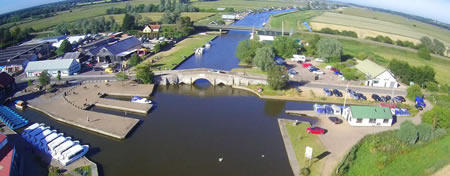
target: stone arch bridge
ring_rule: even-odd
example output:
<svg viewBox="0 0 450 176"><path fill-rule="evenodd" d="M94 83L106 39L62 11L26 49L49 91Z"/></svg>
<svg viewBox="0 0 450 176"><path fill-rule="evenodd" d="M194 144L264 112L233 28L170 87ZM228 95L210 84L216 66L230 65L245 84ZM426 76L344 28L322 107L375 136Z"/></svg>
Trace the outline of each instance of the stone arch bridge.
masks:
<svg viewBox="0 0 450 176"><path fill-rule="evenodd" d="M243 86L261 84L267 85L267 77L263 75L247 74L236 72L217 70L213 69L200 68L196 69L173 70L161 71L155 71L156 77L156 83L161 85L165 85L188 84L193 84L196 80L203 79L207 80L213 85L219 85L221 84L231 86Z"/></svg>

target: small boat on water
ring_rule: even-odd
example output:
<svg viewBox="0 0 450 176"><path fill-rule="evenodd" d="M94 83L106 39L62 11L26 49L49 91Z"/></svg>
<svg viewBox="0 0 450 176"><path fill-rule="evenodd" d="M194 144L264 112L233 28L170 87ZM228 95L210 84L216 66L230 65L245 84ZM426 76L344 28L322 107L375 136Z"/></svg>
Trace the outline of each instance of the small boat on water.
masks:
<svg viewBox="0 0 450 176"><path fill-rule="evenodd" d="M211 47L211 43L209 42L205 44L205 48L210 48Z"/></svg>
<svg viewBox="0 0 450 176"><path fill-rule="evenodd" d="M203 55L204 49L202 46L201 48L197 48L195 51L195 55Z"/></svg>
<svg viewBox="0 0 450 176"><path fill-rule="evenodd" d="M143 98L138 96L134 96L133 98L132 96L131 102L138 103L147 104L151 104L152 102L152 101L146 98Z"/></svg>
<svg viewBox="0 0 450 176"><path fill-rule="evenodd" d="M20 110L24 110L22 109L26 108L26 102L21 100L16 100L15 103L15 107Z"/></svg>

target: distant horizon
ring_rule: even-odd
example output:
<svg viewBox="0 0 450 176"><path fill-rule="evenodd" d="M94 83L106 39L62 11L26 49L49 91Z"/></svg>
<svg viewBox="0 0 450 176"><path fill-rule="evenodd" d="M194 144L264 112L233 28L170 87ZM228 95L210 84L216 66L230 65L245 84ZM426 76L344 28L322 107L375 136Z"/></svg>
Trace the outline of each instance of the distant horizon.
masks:
<svg viewBox="0 0 450 176"><path fill-rule="evenodd" d="M379 8L399 12L411 15L414 15L434 20L445 23L450 24L450 13L448 13L448 9L450 9L450 0L426 0L428 1L420 0L398 0L394 1L388 0L357 0L359 1L351 0L331 0L337 2L351 3L365 6ZM64 1L66 0L3 0L3 6L0 6L0 15L41 5Z"/></svg>

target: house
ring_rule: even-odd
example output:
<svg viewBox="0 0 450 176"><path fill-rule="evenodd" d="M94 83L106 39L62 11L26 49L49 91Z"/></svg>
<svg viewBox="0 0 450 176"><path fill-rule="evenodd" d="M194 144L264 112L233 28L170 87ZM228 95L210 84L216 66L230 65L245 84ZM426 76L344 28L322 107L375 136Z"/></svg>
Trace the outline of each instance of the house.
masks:
<svg viewBox="0 0 450 176"><path fill-rule="evenodd" d="M27 77L32 77L39 76L45 69L51 76L55 76L55 77L59 74L62 76L67 76L72 75L78 72L81 68L80 63L78 62L74 59L57 59L53 60L37 61L29 62L27 67L25 68L25 72Z"/></svg>
<svg viewBox="0 0 450 176"><path fill-rule="evenodd" d="M158 33L160 30L161 25L157 24L155 25L146 25L142 32L145 33Z"/></svg>
<svg viewBox="0 0 450 176"><path fill-rule="evenodd" d="M370 86L378 87L382 87L397 88L399 85L398 81L396 80L394 75L388 70L387 69L382 67L368 59L365 59L365 60L358 63L355 67L360 71L366 75L368 79L367 80L365 84L365 85Z"/></svg>
<svg viewBox="0 0 450 176"><path fill-rule="evenodd" d="M97 62L114 63L119 63L127 59L131 54L135 52L142 47L142 42L135 37L128 37L121 40L106 44L107 45L101 45L95 48L93 48L88 51L87 51L86 55L97 59Z"/></svg>
<svg viewBox="0 0 450 176"><path fill-rule="evenodd" d="M3 134L0 133L0 175L3 176L16 176L23 175L23 168L21 168L23 165L19 156L16 152L17 152L15 148L12 144L8 143L7 137Z"/></svg>
<svg viewBox="0 0 450 176"><path fill-rule="evenodd" d="M10 75L9 74L5 72L1 72L0 75L0 99L2 99L13 92L15 88L16 84L15 83L15 78Z"/></svg>
<svg viewBox="0 0 450 176"><path fill-rule="evenodd" d="M370 106L352 106L345 108L343 111L343 116L346 121L352 126L391 126L393 122L393 117L392 113L390 109L386 107Z"/></svg>
<svg viewBox="0 0 450 176"><path fill-rule="evenodd" d="M236 15L232 14L225 14L221 16L223 20L228 21L235 21L236 19Z"/></svg>
<svg viewBox="0 0 450 176"><path fill-rule="evenodd" d="M26 67L26 66L29 61L33 61L46 59L50 54L51 53L50 49L51 47L49 43L41 43L39 44L25 45L15 46L9 47L2 50L0 50L0 66L22 65L22 67Z"/></svg>

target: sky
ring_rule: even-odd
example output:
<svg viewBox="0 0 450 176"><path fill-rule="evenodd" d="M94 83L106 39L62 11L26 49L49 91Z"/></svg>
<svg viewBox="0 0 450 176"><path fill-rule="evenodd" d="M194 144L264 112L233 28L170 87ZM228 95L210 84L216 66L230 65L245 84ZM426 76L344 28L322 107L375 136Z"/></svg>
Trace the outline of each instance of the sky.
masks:
<svg viewBox="0 0 450 176"><path fill-rule="evenodd" d="M335 0L342 2L348 2L361 5L372 7L382 8L405 13L424 17L436 20L450 24L450 0Z"/></svg>
<svg viewBox="0 0 450 176"><path fill-rule="evenodd" d="M0 14L2 14L13 11L22 9L39 5L51 3L61 1L63 0L0 0L1 4L0 9Z"/></svg>

